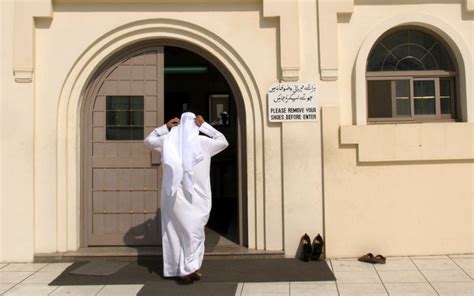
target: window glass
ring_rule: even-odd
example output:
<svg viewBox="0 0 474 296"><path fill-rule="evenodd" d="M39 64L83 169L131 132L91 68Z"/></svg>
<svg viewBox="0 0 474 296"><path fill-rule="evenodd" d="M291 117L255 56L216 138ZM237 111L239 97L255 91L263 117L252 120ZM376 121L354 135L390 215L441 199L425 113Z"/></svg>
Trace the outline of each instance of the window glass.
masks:
<svg viewBox="0 0 474 296"><path fill-rule="evenodd" d="M414 80L414 97L415 115L432 115L436 114L435 107L435 87L434 80Z"/></svg>
<svg viewBox="0 0 474 296"><path fill-rule="evenodd" d="M395 66L394 70L402 71L415 70L425 70L423 63L419 60L411 57L406 57L408 58L404 58L398 61L396 66Z"/></svg>
<svg viewBox="0 0 474 296"><path fill-rule="evenodd" d="M451 79L440 79L440 95L441 113L444 114L451 114Z"/></svg>
<svg viewBox="0 0 474 296"><path fill-rule="evenodd" d="M368 62L368 69L381 69L385 57L388 51L380 44L377 44L374 48L372 52L372 57Z"/></svg>
<svg viewBox="0 0 474 296"><path fill-rule="evenodd" d="M408 80L397 80L395 81L396 93L396 109L397 116L411 116L410 92L410 81Z"/></svg>
<svg viewBox="0 0 474 296"><path fill-rule="evenodd" d="M383 60L382 67L383 71L395 71L397 67L398 61L399 61L394 55L389 53L389 54L385 56Z"/></svg>
<svg viewBox="0 0 474 296"><path fill-rule="evenodd" d="M435 45L431 51L431 53L434 59L438 62L439 66L440 69L451 70L449 71L454 71L454 67L451 59L445 47L439 43Z"/></svg>
<svg viewBox="0 0 474 296"><path fill-rule="evenodd" d="M371 118L388 118L392 117L391 90L391 80L374 80L372 81L368 81L368 116Z"/></svg>
<svg viewBox="0 0 474 296"><path fill-rule="evenodd" d="M107 96L106 101L106 140L143 140L144 136L144 96Z"/></svg>
<svg viewBox="0 0 474 296"><path fill-rule="evenodd" d="M450 118L456 119L456 102L455 91L456 67L447 48L441 39L421 28L411 27L406 27L389 32L377 41L369 55L367 62L367 85L368 119L375 121L405 121L409 120L420 121L429 121Z"/></svg>
<svg viewBox="0 0 474 296"><path fill-rule="evenodd" d="M422 31L414 30L404 30L395 32L386 36L376 44L369 57L367 67L367 71L409 71L432 70L440 70L453 71L453 64L447 51L443 45L431 35Z"/></svg>

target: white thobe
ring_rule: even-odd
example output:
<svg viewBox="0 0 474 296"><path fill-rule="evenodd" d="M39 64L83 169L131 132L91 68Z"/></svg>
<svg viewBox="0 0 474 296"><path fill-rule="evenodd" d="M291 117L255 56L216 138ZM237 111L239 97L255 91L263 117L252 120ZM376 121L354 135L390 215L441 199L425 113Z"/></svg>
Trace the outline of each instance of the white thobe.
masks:
<svg viewBox="0 0 474 296"><path fill-rule="evenodd" d="M200 269L204 255L205 227L210 215L212 198L210 182L210 167L211 157L225 149L229 145L223 134L218 131L205 121L198 130L210 137L202 136L198 137L202 147L202 153L203 159L193 167L194 189L191 196L186 197L181 187L178 187L174 195L167 194L162 184L161 197L162 246L163 254L163 272L165 277L185 276ZM164 125L152 131L143 142L149 147L162 153L163 144L169 132L167 127ZM172 171L164 167L163 172L163 183L170 182Z"/></svg>

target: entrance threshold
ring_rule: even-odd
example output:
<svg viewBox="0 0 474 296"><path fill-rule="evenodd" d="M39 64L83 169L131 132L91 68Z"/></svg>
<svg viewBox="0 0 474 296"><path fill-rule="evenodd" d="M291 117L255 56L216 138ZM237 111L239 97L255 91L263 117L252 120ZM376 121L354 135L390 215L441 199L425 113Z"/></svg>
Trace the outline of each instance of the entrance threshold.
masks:
<svg viewBox="0 0 474 296"><path fill-rule="evenodd" d="M141 257L162 257L162 250L161 246L102 246L100 247L90 247L80 248L76 251L72 251L53 253L37 253L34 258L34 262L48 263L55 262L61 262L82 261L96 259L119 258L122 260L135 260ZM273 251L249 249L243 246L237 244L229 240L210 229L206 228L205 259L246 259L253 258L257 259L268 258L284 258L284 251Z"/></svg>

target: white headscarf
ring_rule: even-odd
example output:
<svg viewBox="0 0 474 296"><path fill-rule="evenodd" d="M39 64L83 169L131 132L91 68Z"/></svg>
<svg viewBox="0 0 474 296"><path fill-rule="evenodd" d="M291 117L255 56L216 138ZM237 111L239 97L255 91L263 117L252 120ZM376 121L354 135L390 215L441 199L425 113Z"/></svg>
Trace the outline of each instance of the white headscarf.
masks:
<svg viewBox="0 0 474 296"><path fill-rule="evenodd" d="M193 174L193 167L203 159L202 150L199 140L199 128L195 123L195 113L187 112L181 115L180 123L171 129L169 136L165 138L163 145L163 164L171 169L172 176L163 184L165 192L168 194L174 195L181 184L182 184L183 193L192 195L194 183Z"/></svg>

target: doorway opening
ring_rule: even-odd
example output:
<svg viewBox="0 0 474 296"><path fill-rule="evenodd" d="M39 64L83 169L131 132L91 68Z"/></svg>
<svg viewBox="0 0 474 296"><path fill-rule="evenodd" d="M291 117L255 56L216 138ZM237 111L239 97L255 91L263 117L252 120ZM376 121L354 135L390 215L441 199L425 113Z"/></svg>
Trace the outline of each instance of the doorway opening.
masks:
<svg viewBox="0 0 474 296"><path fill-rule="evenodd" d="M212 210L206 231L206 242L210 245L221 241L243 246L247 245L246 204L245 159L244 110L240 102L240 93L232 77L221 63L200 49L188 44L181 44L176 41L154 40L130 46L114 56L96 72L87 89L83 117L82 142L83 168L81 209L83 230L81 239L83 247L128 246L159 246L161 242L160 194L161 190L161 166L156 151L151 151L143 145L143 138L156 127L187 110L201 115L227 138L230 147L212 158L211 167Z"/></svg>
<svg viewBox="0 0 474 296"><path fill-rule="evenodd" d="M237 110L233 93L225 78L217 68L207 60L194 52L179 47L167 46L164 49L164 116L165 122L174 117L179 117L182 112L190 111L198 115L202 115L206 121L224 134L229 143L229 147L212 158L210 171L212 195L212 210L207 227L233 242L239 243L239 214L238 163Z"/></svg>

